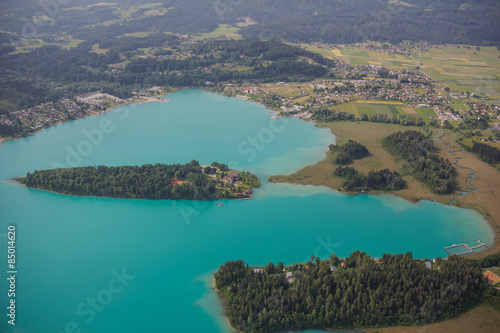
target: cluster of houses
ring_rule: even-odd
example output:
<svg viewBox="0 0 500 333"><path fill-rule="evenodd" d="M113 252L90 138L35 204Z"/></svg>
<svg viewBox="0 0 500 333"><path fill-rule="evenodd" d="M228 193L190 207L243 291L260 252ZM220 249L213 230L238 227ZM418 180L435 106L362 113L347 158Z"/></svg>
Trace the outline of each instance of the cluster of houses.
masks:
<svg viewBox="0 0 500 333"><path fill-rule="evenodd" d="M446 120L451 121L462 121L463 119L461 115L460 114L451 112L449 109L444 109L443 111L443 107L440 105L434 105L434 107L433 108L437 116L437 119L440 119L442 123Z"/></svg>
<svg viewBox="0 0 500 333"><path fill-rule="evenodd" d="M283 267L283 272L285 272L285 276L289 283L292 283L294 277L293 272L285 270L287 269ZM424 266L428 269L432 269L432 265L434 261L435 264L437 259L433 259L433 262L430 261L426 261ZM264 273L264 269L260 268L254 268L253 271L254 274L262 274ZM337 266L334 265L330 265L330 270L332 273L338 270ZM346 264L345 262L341 262L339 267L345 268ZM378 261L374 261L376 265L382 265L382 263ZM308 267L310 266L306 266L306 270Z"/></svg>
<svg viewBox="0 0 500 333"><path fill-rule="evenodd" d="M93 108L87 105L79 105L72 100L64 99L55 103L49 102L38 105L34 107L12 112L7 115L0 115L0 124L7 125L11 125L15 123L19 123L30 132L36 131L47 127L57 123L80 118L97 113Z"/></svg>
<svg viewBox="0 0 500 333"><path fill-rule="evenodd" d="M491 118L495 118L500 119L500 107L498 106L485 104L483 103L477 103L463 102L464 105L468 105L469 106L469 110L465 111L465 114L471 116L490 116Z"/></svg>
<svg viewBox="0 0 500 333"><path fill-rule="evenodd" d="M97 91L93 92L77 96L76 95L76 99L78 102L93 106L95 106L104 107L106 103L102 100L107 98L116 102L123 102L123 100L115 96Z"/></svg>
<svg viewBox="0 0 500 333"><path fill-rule="evenodd" d="M221 179L221 182L227 184L236 185L239 180L239 174L237 173L232 172L230 173L229 173ZM243 192L237 192L236 195L238 197L245 197L252 194L252 190L250 189L248 189Z"/></svg>
<svg viewBox="0 0 500 333"><path fill-rule="evenodd" d="M236 184L239 179L239 174L237 173L229 173L229 174L225 176L222 178L222 182L232 184Z"/></svg>

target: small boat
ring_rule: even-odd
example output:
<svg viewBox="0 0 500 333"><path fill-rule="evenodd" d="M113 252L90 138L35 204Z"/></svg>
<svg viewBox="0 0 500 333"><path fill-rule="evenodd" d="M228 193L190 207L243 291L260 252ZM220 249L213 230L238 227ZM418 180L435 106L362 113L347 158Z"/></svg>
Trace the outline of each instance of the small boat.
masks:
<svg viewBox="0 0 500 333"><path fill-rule="evenodd" d="M221 201L218 206L219 207L223 205L223 203Z"/></svg>

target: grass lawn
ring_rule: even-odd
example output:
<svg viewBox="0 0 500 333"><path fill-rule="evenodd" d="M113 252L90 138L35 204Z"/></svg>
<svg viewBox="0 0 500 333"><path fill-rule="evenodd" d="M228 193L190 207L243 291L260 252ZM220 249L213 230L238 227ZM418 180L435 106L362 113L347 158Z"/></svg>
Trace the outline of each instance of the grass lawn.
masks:
<svg viewBox="0 0 500 333"><path fill-rule="evenodd" d="M348 56L350 57L347 57L350 63L354 65L363 65L368 64L368 60L366 58L360 57Z"/></svg>
<svg viewBox="0 0 500 333"><path fill-rule="evenodd" d="M148 16L158 16L163 15L168 12L168 9L163 8L160 8L156 9L152 9L144 12L143 15Z"/></svg>
<svg viewBox="0 0 500 333"><path fill-rule="evenodd" d="M130 37L146 37L152 34L152 32L150 31L140 31L132 33L127 33L121 36Z"/></svg>
<svg viewBox="0 0 500 333"><path fill-rule="evenodd" d="M108 49L100 49L99 44L95 43L97 44L93 44L92 48L90 52L94 52L98 54L103 54L110 50Z"/></svg>
<svg viewBox="0 0 500 333"><path fill-rule="evenodd" d="M358 106L356 102L351 102L347 103L345 103L339 104L331 107L329 108L336 111L347 112L353 114L356 116L359 116Z"/></svg>
<svg viewBox="0 0 500 333"><path fill-rule="evenodd" d="M298 94L303 91L307 92L310 95L314 95L313 88L308 82L303 84L278 85L269 84L261 85L261 89L287 98L294 97L296 98L303 97Z"/></svg>
<svg viewBox="0 0 500 333"><path fill-rule="evenodd" d="M368 57L368 53L363 49L357 48L353 48L349 47L347 48L343 48L341 51L343 55L349 56Z"/></svg>
<svg viewBox="0 0 500 333"><path fill-rule="evenodd" d="M402 109L403 103L399 102L388 102L382 101L378 102L378 101L371 102L357 101L359 115L363 113L368 115L377 114L385 114L389 116L402 114L406 114Z"/></svg>
<svg viewBox="0 0 500 333"><path fill-rule="evenodd" d="M225 24L220 24L218 28L217 28L213 31L209 33L199 34L200 35L193 37L197 40L202 40L210 38L215 38L223 36L237 40L241 39L242 37L237 32L241 29L237 27L233 27Z"/></svg>
<svg viewBox="0 0 500 333"><path fill-rule="evenodd" d="M305 47L310 51L321 54L323 57L334 60L333 59L335 55L327 49L318 47L313 45L305 44L300 44L300 46ZM294 44L292 45L296 45L298 44Z"/></svg>
<svg viewBox="0 0 500 333"><path fill-rule="evenodd" d="M432 119L429 119L430 116L435 117L437 116L433 108L419 108L417 107L413 109L417 112L417 114L424 120L429 121Z"/></svg>
<svg viewBox="0 0 500 333"><path fill-rule="evenodd" d="M85 41L80 39L75 39L70 36L69 35L69 40L67 41L63 39L61 39L62 44L63 43L61 47L64 49L69 49L73 48L77 46L82 42Z"/></svg>
<svg viewBox="0 0 500 333"><path fill-rule="evenodd" d="M492 147L495 147L500 149L500 143L497 142L481 141L481 137L482 138L488 139L488 135L482 135L484 136L477 137L477 136L465 139L464 138L461 142L466 145L470 147L474 146L472 141L476 141L476 142L488 145ZM493 138L495 137L493 136L492 136Z"/></svg>

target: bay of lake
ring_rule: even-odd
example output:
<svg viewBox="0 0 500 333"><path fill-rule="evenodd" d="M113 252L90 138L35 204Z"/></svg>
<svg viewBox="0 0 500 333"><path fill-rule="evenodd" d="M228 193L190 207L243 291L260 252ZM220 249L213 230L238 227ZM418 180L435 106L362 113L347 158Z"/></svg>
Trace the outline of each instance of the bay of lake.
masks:
<svg viewBox="0 0 500 333"><path fill-rule="evenodd" d="M494 240L494 233L484 218L477 212L424 201L414 204L393 196L379 195L348 196L323 187L271 184L266 181L269 176L290 173L323 159L328 145L336 139L329 131L297 119L269 119L270 112L261 105L197 90L185 90L167 96L171 102L121 107L105 114L55 126L29 137L4 143L0 147L0 258L0 270L7 272L7 227L16 225L16 327L7 324L8 280L0 280L1 332L150 332L228 332L219 301L210 287L213 272L227 260L242 259L251 265L265 265L270 261L288 264L306 261L314 254L326 260L332 252L343 258L358 249L376 257L389 253L413 252L415 258L447 257L444 247L465 242L473 246L478 238L490 246ZM251 200L224 200L220 208L217 202L158 201L66 196L23 187L8 179L41 169L92 165L140 165L150 163L187 163L193 159L204 165L216 161L257 174L263 184Z"/></svg>

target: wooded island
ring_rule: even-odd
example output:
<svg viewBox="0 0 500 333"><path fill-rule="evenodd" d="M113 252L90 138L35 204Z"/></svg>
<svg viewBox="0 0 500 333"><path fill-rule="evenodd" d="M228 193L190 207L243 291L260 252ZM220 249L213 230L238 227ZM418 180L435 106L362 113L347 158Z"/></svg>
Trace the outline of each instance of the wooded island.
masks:
<svg viewBox="0 0 500 333"><path fill-rule="evenodd" d="M114 167L100 166L94 167L90 166L73 168L36 171L16 180L29 187L71 195L142 199L173 199L196 200L209 200L223 198L229 199L238 198L251 198L252 189L261 185L257 176L247 172L239 172L229 169L227 165L215 162L208 166L201 166L198 161L193 160L189 163L182 165L150 164L139 166L122 166Z"/></svg>

